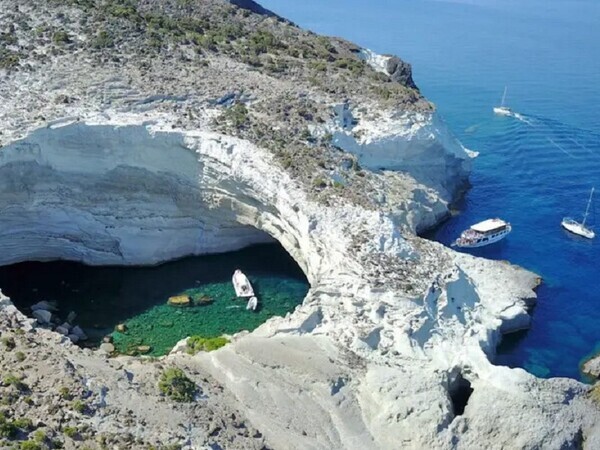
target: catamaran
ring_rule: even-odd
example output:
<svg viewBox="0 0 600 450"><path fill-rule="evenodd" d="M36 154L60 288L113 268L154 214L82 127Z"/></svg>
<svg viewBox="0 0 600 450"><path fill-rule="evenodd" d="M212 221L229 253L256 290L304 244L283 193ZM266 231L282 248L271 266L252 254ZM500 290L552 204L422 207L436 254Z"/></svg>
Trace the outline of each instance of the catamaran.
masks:
<svg viewBox="0 0 600 450"><path fill-rule="evenodd" d="M452 245L464 248L473 248L486 246L499 241L508 235L512 229L511 224L499 218L495 218L493 219L488 219L473 225L469 229L462 232L461 235Z"/></svg>
<svg viewBox="0 0 600 450"><path fill-rule="evenodd" d="M507 88L505 85L504 92L502 98L501 105L493 108L494 113L500 115L507 115L507 116L512 114L512 112L510 108L505 106L505 102L507 90Z"/></svg>
<svg viewBox="0 0 600 450"><path fill-rule="evenodd" d="M593 239L595 236L595 232L585 225L589 212L591 203L593 198L594 188L592 188L585 212L583 217L583 221L580 223L573 219L568 217L562 219L561 226L570 232L589 239Z"/></svg>

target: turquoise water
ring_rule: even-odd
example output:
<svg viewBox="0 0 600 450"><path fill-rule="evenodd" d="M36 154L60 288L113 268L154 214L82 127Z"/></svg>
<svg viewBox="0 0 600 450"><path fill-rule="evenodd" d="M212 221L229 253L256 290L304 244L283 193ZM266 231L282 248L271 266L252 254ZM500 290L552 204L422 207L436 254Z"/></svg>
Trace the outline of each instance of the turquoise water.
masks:
<svg viewBox="0 0 600 450"><path fill-rule="evenodd" d="M466 226L488 217L501 216L513 223L513 232L505 242L472 253L495 259L506 259L539 273L544 278L530 331L505 338L496 360L498 364L522 367L541 377L562 376L580 378L579 364L594 349L600 350L600 238L590 242L565 234L559 224L564 215L582 215L591 186L600 186L600 5L596 0L482 0L475 1L373 0L367 2L355 0L304 1L264 0L263 5L317 32L345 37L381 53L396 53L413 64L414 78L424 94L435 103L441 115L466 146L480 152L471 179L473 186L459 206L461 213L436 231L434 238L448 245ZM508 88L507 105L523 116L523 120L494 116L491 108L499 103L505 84Z"/></svg>
<svg viewBox="0 0 600 450"><path fill-rule="evenodd" d="M91 339L85 345L96 346L105 335L112 334L117 351L128 353L140 345L151 346L150 354L157 356L167 353L178 341L191 334L213 337L245 330L252 330L273 316L283 316L302 303L309 287L304 274L280 245L259 245L238 252L187 258L154 267L93 267L71 262L29 262L0 268L0 287L22 311L27 313L31 305L41 300L56 302L58 309L57 315L64 321L71 310L77 314L74 323L82 327ZM248 276L259 299L259 306L256 312L246 310L246 301L236 299L230 278L236 268L243 270ZM199 304L183 307L167 305L168 297L188 294L197 304L199 299L208 297L212 301L206 305ZM114 332L116 325L124 323L127 327L126 333Z"/></svg>

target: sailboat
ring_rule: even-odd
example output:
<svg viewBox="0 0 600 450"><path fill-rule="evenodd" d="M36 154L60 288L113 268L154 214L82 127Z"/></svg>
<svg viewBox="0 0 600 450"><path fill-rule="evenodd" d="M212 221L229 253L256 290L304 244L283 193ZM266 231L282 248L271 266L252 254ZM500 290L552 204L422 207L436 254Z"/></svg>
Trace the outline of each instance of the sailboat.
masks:
<svg viewBox="0 0 600 450"><path fill-rule="evenodd" d="M512 114L512 113L511 109L505 106L505 101L507 92L507 88L505 85L504 92L502 98L501 105L493 108L494 113L500 115L505 115L507 116Z"/></svg>
<svg viewBox="0 0 600 450"><path fill-rule="evenodd" d="M592 188L584 216L583 217L583 221L580 223L573 219L567 217L563 218L561 223L562 227L571 232L578 235L592 240L595 236L595 232L589 228L585 226L586 221L589 213L591 203L593 198L594 188Z"/></svg>

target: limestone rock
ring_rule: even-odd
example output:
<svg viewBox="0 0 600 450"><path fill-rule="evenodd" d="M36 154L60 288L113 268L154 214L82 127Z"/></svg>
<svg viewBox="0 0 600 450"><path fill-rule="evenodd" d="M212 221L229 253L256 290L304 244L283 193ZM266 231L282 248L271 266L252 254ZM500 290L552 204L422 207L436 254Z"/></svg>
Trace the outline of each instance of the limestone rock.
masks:
<svg viewBox="0 0 600 450"><path fill-rule="evenodd" d="M39 398L67 381L89 395L95 417L84 419L91 430L143 441L143 448L178 443L195 449L226 444L230 449L433 448L571 448L599 443L599 413L588 397L588 387L574 380L541 380L519 369L498 368L490 362L503 332L526 326L538 281L536 275L509 264L475 258L418 237L415 232L433 226L448 214L448 205L467 184L472 154L454 137L431 106L413 87L409 68L399 60L371 53L366 65L357 58L368 53L340 39L322 38L257 10L250 1L245 12L226 0L199 0L182 5L173 0L133 2L124 14L99 2L0 1L0 27L11 67L1 69L0 98L0 265L30 260L66 259L97 265L151 265L180 257L234 250L258 243L279 242L303 270L312 287L302 304L285 317L274 317L251 333L240 333L232 344L211 353L173 354L160 360L100 357L114 352L114 344L104 342L97 353L58 341L54 332L39 328L30 336L33 367L26 373ZM155 382L169 365L178 366L203 389L197 404L174 407L160 399ZM199 48L192 37L208 26L242 37L210 48ZM29 322L7 299L0 296L0 326L3 331ZM23 417L33 413L57 429L73 418L16 402ZM239 56L249 43L258 42L267 51ZM64 30L70 42L57 44L48 30ZM314 65L326 65L318 87L314 82ZM52 313L42 308L32 313L50 322ZM84 339L83 330L73 327L69 339ZM164 45L149 45L148 37L158 33ZM314 51L327 56L317 62L310 54ZM467 402L456 394L467 386ZM126 442L113 442L115 448L128 448ZM157 21L175 26L152 28Z"/></svg>
<svg viewBox="0 0 600 450"><path fill-rule="evenodd" d="M104 353L111 354L115 351L115 348L113 344L111 343L102 343L99 348L99 352L100 351Z"/></svg>
<svg viewBox="0 0 600 450"><path fill-rule="evenodd" d="M59 326L55 328L55 330L56 332L65 336L68 336L69 334L69 330L66 328L62 326Z"/></svg>
<svg viewBox="0 0 600 450"><path fill-rule="evenodd" d="M600 356L596 356L585 362L582 369L584 373L591 375L597 378L600 378Z"/></svg>
<svg viewBox="0 0 600 450"><path fill-rule="evenodd" d="M126 324L120 323L122 324L117 324L115 328L115 331L122 333L124 333L127 331L127 327Z"/></svg>
<svg viewBox="0 0 600 450"><path fill-rule="evenodd" d="M42 325L51 323L52 317L52 313L49 311L42 309L37 309L32 312L33 317Z"/></svg>
<svg viewBox="0 0 600 450"><path fill-rule="evenodd" d="M87 340L88 338L84 331L78 326L76 326L72 328L71 333L72 334L76 335L79 339L80 341Z"/></svg>
<svg viewBox="0 0 600 450"><path fill-rule="evenodd" d="M51 303L47 301L41 301L31 306L31 310L34 311L40 310L51 311L56 311L56 307Z"/></svg>
<svg viewBox="0 0 600 450"><path fill-rule="evenodd" d="M191 304L191 300L189 296L185 295L178 295L180 296L175 296L169 297L168 302L169 305L176 306L188 306Z"/></svg>

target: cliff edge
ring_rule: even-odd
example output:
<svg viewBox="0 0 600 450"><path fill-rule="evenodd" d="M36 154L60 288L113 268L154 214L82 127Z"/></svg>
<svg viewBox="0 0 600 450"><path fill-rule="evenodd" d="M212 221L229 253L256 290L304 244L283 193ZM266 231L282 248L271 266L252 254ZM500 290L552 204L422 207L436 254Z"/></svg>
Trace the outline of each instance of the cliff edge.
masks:
<svg viewBox="0 0 600 450"><path fill-rule="evenodd" d="M142 448L172 445L182 448L576 448L598 444L598 412L583 384L567 379L541 380L521 370L491 364L501 333L527 327L539 277L518 267L459 254L415 235L448 215L448 205L467 186L471 154L455 139L414 84L409 65L396 57L378 55L346 41L312 34L248 1L202 0L45 0L34 2L0 1L0 264L32 260L70 259L91 264L155 264L187 255L225 251L275 239L294 257L312 286L302 305L285 317L272 319L252 333L240 333L223 349L193 356L176 352L159 360L108 356L75 346L64 337L36 325L2 296L0 300L0 332L11 344L1 352L3 398L12 398L1 416L17 428L5 441L34 439L35 430L44 432L43 446ZM156 389L161 372L179 366L199 389L190 404L173 403ZM84 408L73 406L72 395L85 400Z"/></svg>

